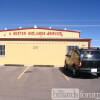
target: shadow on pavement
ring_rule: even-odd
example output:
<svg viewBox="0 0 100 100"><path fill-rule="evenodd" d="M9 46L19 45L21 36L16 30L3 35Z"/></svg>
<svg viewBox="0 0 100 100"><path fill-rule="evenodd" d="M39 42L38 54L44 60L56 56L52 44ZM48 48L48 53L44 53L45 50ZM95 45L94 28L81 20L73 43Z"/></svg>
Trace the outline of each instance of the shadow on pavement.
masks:
<svg viewBox="0 0 100 100"><path fill-rule="evenodd" d="M92 79L99 78L95 75L94 75L86 73L78 73L80 74L76 77L73 77L72 72L70 70L63 68L65 67L60 67L59 70L65 75L72 78L81 79Z"/></svg>

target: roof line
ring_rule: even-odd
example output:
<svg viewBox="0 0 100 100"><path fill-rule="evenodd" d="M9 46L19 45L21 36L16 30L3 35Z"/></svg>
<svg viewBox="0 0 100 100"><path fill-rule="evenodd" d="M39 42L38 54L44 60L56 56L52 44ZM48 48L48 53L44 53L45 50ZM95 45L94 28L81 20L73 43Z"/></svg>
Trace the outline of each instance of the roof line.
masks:
<svg viewBox="0 0 100 100"><path fill-rule="evenodd" d="M1 41L5 40L6 41L91 41L92 39L86 38L80 39L82 38L77 39L73 38L75 39L71 38L70 39L66 38L64 39L60 38L0 38Z"/></svg>
<svg viewBox="0 0 100 100"><path fill-rule="evenodd" d="M17 28L4 30L0 30L0 32L5 31L9 31L20 30L33 29L38 29L51 30L60 31L71 32L75 32L80 33L80 31L74 30L68 30L60 29L52 28L40 27L35 28L33 27L26 27L24 28Z"/></svg>

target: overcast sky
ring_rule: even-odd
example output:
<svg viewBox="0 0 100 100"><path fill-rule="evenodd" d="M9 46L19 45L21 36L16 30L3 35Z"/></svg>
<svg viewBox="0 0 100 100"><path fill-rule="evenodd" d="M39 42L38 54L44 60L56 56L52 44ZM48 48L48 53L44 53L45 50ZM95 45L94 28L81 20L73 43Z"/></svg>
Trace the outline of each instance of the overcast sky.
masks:
<svg viewBox="0 0 100 100"><path fill-rule="evenodd" d="M31 27L34 25L36 25L42 27L48 27L50 26L54 28L59 28L63 29L66 28L72 30L80 30L81 32L81 37L84 38L89 38L93 39L92 41L92 45L95 46L100 46L100 0L0 0L0 29L9 28L17 28L21 26L22 27Z"/></svg>

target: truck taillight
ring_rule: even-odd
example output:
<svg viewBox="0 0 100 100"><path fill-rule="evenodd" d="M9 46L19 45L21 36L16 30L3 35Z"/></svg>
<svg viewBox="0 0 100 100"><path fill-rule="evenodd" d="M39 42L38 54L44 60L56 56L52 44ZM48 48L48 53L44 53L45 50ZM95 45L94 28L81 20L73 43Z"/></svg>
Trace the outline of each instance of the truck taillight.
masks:
<svg viewBox="0 0 100 100"><path fill-rule="evenodd" d="M82 62L80 60L78 63L78 66L82 66Z"/></svg>

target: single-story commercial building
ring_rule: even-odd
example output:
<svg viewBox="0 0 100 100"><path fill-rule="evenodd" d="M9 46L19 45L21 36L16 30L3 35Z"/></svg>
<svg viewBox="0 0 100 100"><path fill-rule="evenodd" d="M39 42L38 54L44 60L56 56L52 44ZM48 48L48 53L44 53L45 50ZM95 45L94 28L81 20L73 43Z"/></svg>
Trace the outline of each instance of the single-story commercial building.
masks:
<svg viewBox="0 0 100 100"><path fill-rule="evenodd" d="M46 28L38 27L34 26L36 27L22 28L14 29L10 29L0 30L0 65L5 64L13 64L30 65L49 65L62 66L64 65L64 61L66 53L68 53L70 49L75 48L77 48L90 47L91 41L91 39L84 38L80 38L80 31L71 30L63 29L56 29L49 27L51 28Z"/></svg>

